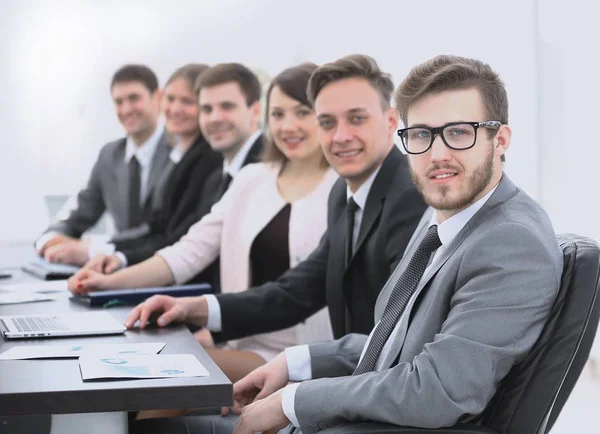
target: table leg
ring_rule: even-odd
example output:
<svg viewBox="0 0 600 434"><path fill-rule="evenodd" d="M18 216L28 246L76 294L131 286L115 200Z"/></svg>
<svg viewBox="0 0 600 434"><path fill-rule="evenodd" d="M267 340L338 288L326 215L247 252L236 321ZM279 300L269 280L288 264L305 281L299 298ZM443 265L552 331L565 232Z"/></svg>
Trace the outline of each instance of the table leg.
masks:
<svg viewBox="0 0 600 434"><path fill-rule="evenodd" d="M104 434L108 433L113 434L128 434L128 416L127 412L112 412L110 413L92 413L70 414L64 414L52 415L50 434Z"/></svg>

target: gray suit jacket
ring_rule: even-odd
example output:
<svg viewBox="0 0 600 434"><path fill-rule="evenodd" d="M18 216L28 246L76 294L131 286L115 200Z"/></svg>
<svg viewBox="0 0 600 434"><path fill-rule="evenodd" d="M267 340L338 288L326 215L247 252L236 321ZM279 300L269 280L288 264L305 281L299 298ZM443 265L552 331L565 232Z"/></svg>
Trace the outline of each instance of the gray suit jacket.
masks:
<svg viewBox="0 0 600 434"><path fill-rule="evenodd" d="M78 193L77 206L71 213L67 219L59 221L51 225L46 231L54 231L78 238L98 221L104 212L108 211L113 217L118 232L128 229L129 216L128 203L128 167L124 160L125 156L126 140L123 138L105 145L101 150L86 187ZM145 220L151 216L156 188L164 170L168 167L170 148L163 132L154 154L149 175L147 193L145 204L141 211Z"/></svg>
<svg viewBox="0 0 600 434"><path fill-rule="evenodd" d="M528 352L540 334L558 290L562 269L562 255L549 219L544 210L504 175L496 191L454 239L440 259L420 281L414 303L409 303L401 320L400 333L385 358L382 370L351 377L367 339L365 335L349 335L337 341L310 345L313 378L322 378L303 382L297 389L294 408L304 434L345 422L369 420L407 426L434 428L448 426L464 421L475 421L495 392L499 382ZM375 321L380 320L394 284L407 265L427 229L433 210L429 209L424 215L407 248L405 255L381 292L375 308Z"/></svg>

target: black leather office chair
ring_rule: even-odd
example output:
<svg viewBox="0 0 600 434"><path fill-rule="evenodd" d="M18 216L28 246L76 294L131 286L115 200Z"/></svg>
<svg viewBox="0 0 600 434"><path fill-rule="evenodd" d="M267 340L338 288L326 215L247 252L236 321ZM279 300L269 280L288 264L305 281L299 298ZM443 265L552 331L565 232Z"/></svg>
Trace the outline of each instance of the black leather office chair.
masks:
<svg viewBox="0 0 600 434"><path fill-rule="evenodd" d="M321 431L321 434L497 434L544 434L550 431L574 386L587 360L597 328L600 315L599 284L600 262L600 246L591 239L570 234L564 234L557 237L564 254L564 266L560 290L547 323L539 339L528 356L519 364L514 367L500 384L497 392L481 416L478 425L459 425L450 428L426 429L403 427L374 423L363 423L345 424Z"/></svg>

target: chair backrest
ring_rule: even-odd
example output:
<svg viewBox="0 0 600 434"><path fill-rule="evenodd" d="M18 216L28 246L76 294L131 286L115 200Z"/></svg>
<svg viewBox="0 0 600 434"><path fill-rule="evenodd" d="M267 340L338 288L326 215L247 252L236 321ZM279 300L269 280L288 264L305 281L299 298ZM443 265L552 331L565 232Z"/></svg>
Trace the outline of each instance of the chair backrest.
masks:
<svg viewBox="0 0 600 434"><path fill-rule="evenodd" d="M547 324L532 350L525 359L513 368L502 382L497 392L483 414L480 422L483 426L491 428L499 434L544 434L548 432L556 420L576 382L587 360L595 335L600 315L600 302L598 298L600 267L600 248L596 242L588 238L570 234L562 234L557 237L564 254L564 265L560 289Z"/></svg>

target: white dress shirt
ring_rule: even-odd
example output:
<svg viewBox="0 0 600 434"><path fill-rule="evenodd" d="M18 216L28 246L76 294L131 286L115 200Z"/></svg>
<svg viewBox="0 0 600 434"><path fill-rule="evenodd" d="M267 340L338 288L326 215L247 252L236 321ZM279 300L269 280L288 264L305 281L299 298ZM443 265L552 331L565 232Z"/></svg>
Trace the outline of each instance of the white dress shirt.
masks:
<svg viewBox="0 0 600 434"><path fill-rule="evenodd" d="M438 225L438 235L442 244L436 251L432 259L423 274L424 277L429 270L443 254L455 237L487 201L496 190L497 184L493 189L480 199L468 207L443 222L439 224L437 213L433 213L429 226ZM311 379L312 374L309 345L299 345L285 350L290 381L298 382ZM295 412L294 400L296 391L300 383L285 386L282 393L282 407L285 414L295 427L300 427ZM401 316L390 336L386 342L376 362L375 371L379 370L399 332L402 316ZM359 362L364 355L372 336L372 331L365 344ZM412 303L416 292L408 302L407 306ZM377 328L377 323L373 329Z"/></svg>
<svg viewBox="0 0 600 434"><path fill-rule="evenodd" d="M254 143L257 139L262 133L261 129L256 131L256 132L252 134L242 146L233 158L228 162L225 158L223 161L223 174L229 174L233 179L242 167L244 162Z"/></svg>

